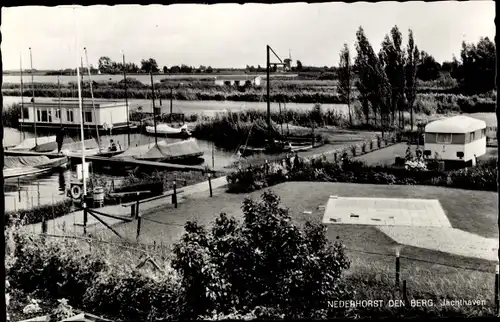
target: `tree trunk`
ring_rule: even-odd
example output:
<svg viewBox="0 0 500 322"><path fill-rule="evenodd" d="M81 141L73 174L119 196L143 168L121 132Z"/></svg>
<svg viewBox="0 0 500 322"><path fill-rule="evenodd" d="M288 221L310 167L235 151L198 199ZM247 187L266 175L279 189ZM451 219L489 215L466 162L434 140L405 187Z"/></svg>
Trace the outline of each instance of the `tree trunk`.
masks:
<svg viewBox="0 0 500 322"><path fill-rule="evenodd" d="M413 131L413 126L414 128L413 121L413 102L411 102L410 105L410 117L411 131Z"/></svg>

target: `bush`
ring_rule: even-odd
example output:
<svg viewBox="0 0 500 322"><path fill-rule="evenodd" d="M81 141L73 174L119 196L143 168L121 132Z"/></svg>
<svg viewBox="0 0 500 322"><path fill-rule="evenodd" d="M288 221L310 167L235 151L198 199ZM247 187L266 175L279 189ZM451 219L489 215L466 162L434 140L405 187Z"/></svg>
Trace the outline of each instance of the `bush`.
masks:
<svg viewBox="0 0 500 322"><path fill-rule="evenodd" d="M20 220L24 225L26 225L41 223L44 217L46 220L63 216L68 214L74 211L73 202L71 199L66 199L51 205L45 205L26 210L10 211L5 213L5 225L8 226L13 224L16 220Z"/></svg>
<svg viewBox="0 0 500 322"><path fill-rule="evenodd" d="M244 222L240 223L224 214L220 215L209 231L195 223L186 222L184 235L174 248L171 270L156 272L138 270L130 256L118 262L111 261L113 257L101 252L98 244L89 249L85 242L67 239L46 239L23 232L17 227L7 228L6 271L11 288L45 299L68 299L67 305L120 319L150 321L188 319L194 319L217 314L253 315L259 317L323 318L331 314L343 314L343 311L327 312L327 301L334 299L341 300L351 296L341 280L342 272L349 268L350 263L341 243L332 244L327 239L323 225L306 223L303 229L298 228L292 221L288 210L281 207L279 199L271 192L265 192L260 203L246 198L243 204Z"/></svg>
<svg viewBox="0 0 500 322"><path fill-rule="evenodd" d="M325 235L325 229L322 225L306 223L303 231L294 224L287 209L281 207L279 198L273 193L269 191L262 194L261 201L257 202L247 198L243 203L244 222L240 223L224 214L219 215L210 232L192 221L185 224L185 232L180 241L174 248L175 259L172 264L180 272L183 286L185 290L192 317L209 315L213 311L225 315L233 313L248 314L255 307L267 307L267 316L291 318L326 318L327 300L348 298L349 294L341 281L342 272L351 266L341 243L330 244Z"/></svg>

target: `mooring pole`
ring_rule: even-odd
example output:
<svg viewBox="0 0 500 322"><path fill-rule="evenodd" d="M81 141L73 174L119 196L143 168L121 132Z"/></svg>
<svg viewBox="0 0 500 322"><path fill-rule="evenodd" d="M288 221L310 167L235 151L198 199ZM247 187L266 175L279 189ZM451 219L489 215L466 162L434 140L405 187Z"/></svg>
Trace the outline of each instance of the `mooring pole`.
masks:
<svg viewBox="0 0 500 322"><path fill-rule="evenodd" d="M130 127L129 120L130 116L129 112L128 97L127 85L126 70L125 57L123 52L122 51L123 65L123 74L124 78L125 94L126 111L127 115L127 125L128 143L128 147L130 147Z"/></svg>
<svg viewBox="0 0 500 322"><path fill-rule="evenodd" d="M88 211L86 207L86 203L84 201L83 206L83 225L84 235L88 234L87 233L87 227L88 215Z"/></svg>
<svg viewBox="0 0 500 322"><path fill-rule="evenodd" d="M150 71L151 82L152 98L153 116L155 132L155 144L157 147L157 131L156 116L155 97L154 87L153 76L152 71Z"/></svg>
<svg viewBox="0 0 500 322"><path fill-rule="evenodd" d="M209 185L210 197L213 197L212 185L211 180L211 173L208 173L208 181Z"/></svg>
<svg viewBox="0 0 500 322"><path fill-rule="evenodd" d="M267 60L266 67L267 87L267 116L268 136L269 143L270 145L271 135L271 121L270 100L270 47L268 44L266 47L266 54Z"/></svg>
<svg viewBox="0 0 500 322"><path fill-rule="evenodd" d="M31 47L29 47L30 57L31 76L32 90L32 99L34 115L34 126L35 142L35 146L38 146L37 141L37 114L35 102L35 94L34 75L33 64L32 55L32 51Z"/></svg>

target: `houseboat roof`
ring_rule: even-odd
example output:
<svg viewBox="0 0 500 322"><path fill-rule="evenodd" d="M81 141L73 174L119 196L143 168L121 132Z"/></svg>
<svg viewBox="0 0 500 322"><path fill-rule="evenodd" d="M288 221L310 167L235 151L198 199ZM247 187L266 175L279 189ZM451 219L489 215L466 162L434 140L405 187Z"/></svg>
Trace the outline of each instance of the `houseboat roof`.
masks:
<svg viewBox="0 0 500 322"><path fill-rule="evenodd" d="M59 108L57 107L72 108L79 108L79 101L76 99L61 99L60 101L57 99L52 99L54 100L35 101L36 107L52 107ZM125 106L125 102L116 100L117 101L109 100L94 100L94 104L92 104L92 100L88 99L83 101L83 107L86 108L95 106L95 108L104 108L120 106ZM24 102L24 105L32 106L32 102Z"/></svg>
<svg viewBox="0 0 500 322"><path fill-rule="evenodd" d="M431 122L425 126L425 132L432 133L467 133L475 131L486 128L486 122L478 119L462 115L460 115L451 117L438 120Z"/></svg>
<svg viewBox="0 0 500 322"><path fill-rule="evenodd" d="M216 80L233 81L252 80L259 78L260 78L260 76L254 75L223 75L219 76L216 76L215 78Z"/></svg>

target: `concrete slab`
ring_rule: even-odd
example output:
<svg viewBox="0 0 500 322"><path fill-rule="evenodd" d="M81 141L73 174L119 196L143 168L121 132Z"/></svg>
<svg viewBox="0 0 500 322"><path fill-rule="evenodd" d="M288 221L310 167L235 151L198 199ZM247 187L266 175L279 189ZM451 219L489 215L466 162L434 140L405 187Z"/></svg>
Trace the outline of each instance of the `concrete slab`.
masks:
<svg viewBox="0 0 500 322"><path fill-rule="evenodd" d="M323 220L323 224L342 224L365 225L388 226L409 226L432 227L451 227L451 224L440 204L439 200L431 199L412 199L390 198L371 198L343 197L331 196L326 205Z"/></svg>

